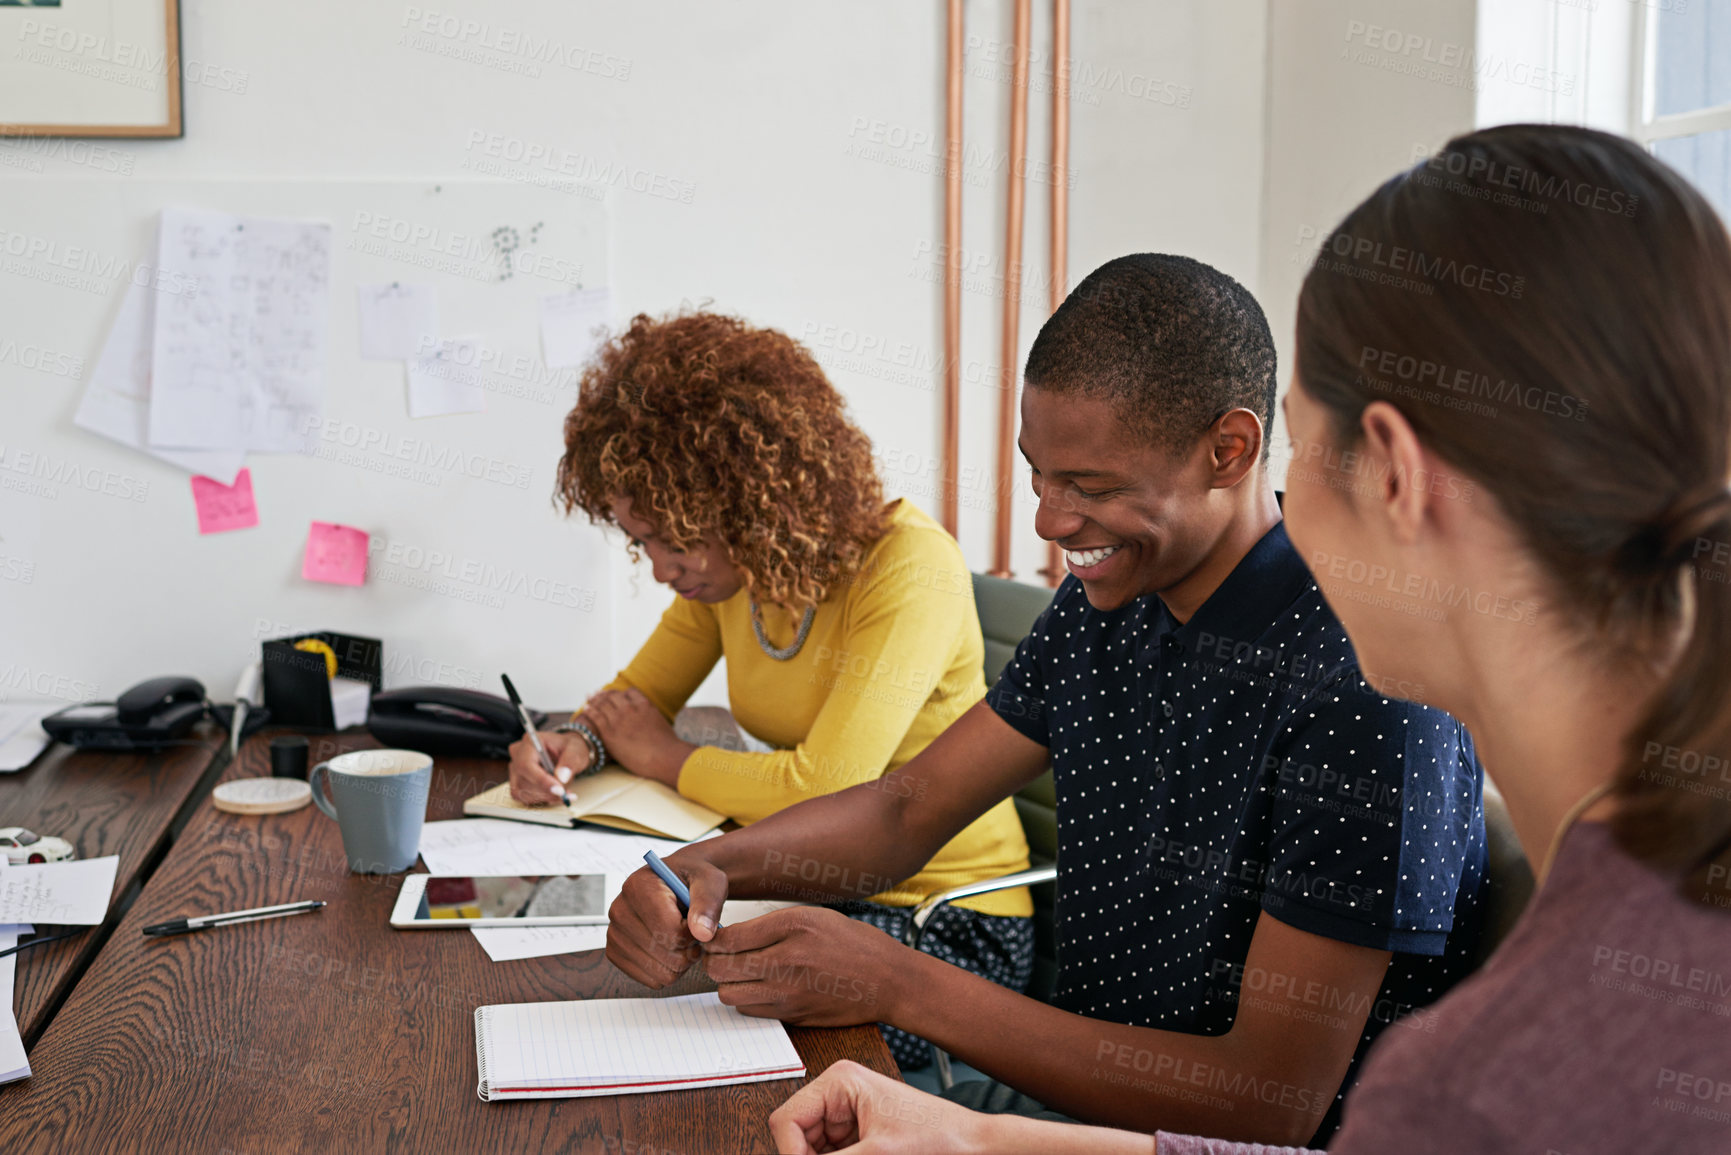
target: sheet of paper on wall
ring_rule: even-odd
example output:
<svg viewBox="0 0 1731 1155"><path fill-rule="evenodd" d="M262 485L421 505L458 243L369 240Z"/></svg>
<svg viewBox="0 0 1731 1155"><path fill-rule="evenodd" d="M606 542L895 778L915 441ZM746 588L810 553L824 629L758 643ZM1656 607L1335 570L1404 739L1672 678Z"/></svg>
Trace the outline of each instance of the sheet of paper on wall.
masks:
<svg viewBox="0 0 1731 1155"><path fill-rule="evenodd" d="M603 286L542 297L540 303L541 326L544 360L548 368L580 367L589 360L604 339L611 312L610 288Z"/></svg>
<svg viewBox="0 0 1731 1155"><path fill-rule="evenodd" d="M25 768L48 746L50 738L40 725L40 719L64 707L64 702L0 702L0 772L12 772Z"/></svg>
<svg viewBox="0 0 1731 1155"><path fill-rule="evenodd" d="M76 425L185 469L232 485L244 461L245 449L177 449L152 446L148 437L155 300L165 290L134 282L128 286L105 342L87 378L85 390L72 422Z"/></svg>
<svg viewBox="0 0 1731 1155"><path fill-rule="evenodd" d="M171 284L196 284L196 293L158 293L153 331L149 441L154 446L300 452L322 411L329 305L331 229L327 223L252 217L192 208L166 208L159 223L159 274Z"/></svg>
<svg viewBox="0 0 1731 1155"><path fill-rule="evenodd" d="M77 925L98 925L106 916L117 870L118 856L40 864L11 866L0 876L0 924L22 922Z"/></svg>
<svg viewBox="0 0 1731 1155"><path fill-rule="evenodd" d="M439 342L432 350L408 361L408 407L411 419L484 411L486 406L478 365L481 343L479 337L464 337Z"/></svg>
<svg viewBox="0 0 1731 1155"><path fill-rule="evenodd" d="M361 357L368 360L411 361L433 349L439 342L439 315L436 289L433 285L391 283L358 285L358 328Z"/></svg>

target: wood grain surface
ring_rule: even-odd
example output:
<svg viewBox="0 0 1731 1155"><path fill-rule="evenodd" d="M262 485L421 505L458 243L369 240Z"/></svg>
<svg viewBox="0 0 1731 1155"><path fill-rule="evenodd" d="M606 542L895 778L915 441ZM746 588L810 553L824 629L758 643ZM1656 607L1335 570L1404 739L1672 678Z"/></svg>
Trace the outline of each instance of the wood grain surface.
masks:
<svg viewBox="0 0 1731 1155"><path fill-rule="evenodd" d="M0 1089L0 1151L420 1152L541 1151L671 1155L772 1151L766 1118L801 1082L794 1080L642 1095L489 1103L479 1101L472 1011L485 1004L582 997L627 997L653 994L614 969L600 952L493 964L467 931L397 931L387 924L403 876L350 875L336 824L312 806L289 814L246 816L220 813L205 801L31 1054L33 1079ZM851 1058L894 1077L895 1066L874 1026L831 1030L789 1031L813 1078L838 1058ZM141 927L170 918L307 899L330 902L321 912L160 939L144 939ZM441 758L435 766L428 819L460 818L462 799L505 779L505 763ZM268 774L268 731L250 740L222 778ZM312 760L377 744L367 737L312 738ZM703 978L689 974L669 995L711 989Z"/></svg>
<svg viewBox="0 0 1731 1155"><path fill-rule="evenodd" d="M205 722L194 731L187 743L154 754L80 750L56 742L26 770L0 776L0 826L22 825L40 835L63 837L74 845L81 859L117 855L119 862L108 922L70 938L25 950L16 956L14 1008L27 1048L38 1038L112 930L138 879L162 861L172 824L199 791L203 775L221 749L225 738L222 730Z"/></svg>

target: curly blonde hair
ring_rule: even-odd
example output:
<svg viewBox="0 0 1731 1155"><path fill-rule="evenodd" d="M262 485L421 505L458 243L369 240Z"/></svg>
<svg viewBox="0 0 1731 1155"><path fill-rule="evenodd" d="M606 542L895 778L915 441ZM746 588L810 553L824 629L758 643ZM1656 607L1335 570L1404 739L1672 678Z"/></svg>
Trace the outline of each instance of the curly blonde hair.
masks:
<svg viewBox="0 0 1731 1155"><path fill-rule="evenodd" d="M689 549L706 536L720 541L755 600L797 611L818 604L857 573L868 550L888 529L888 514L868 438L847 419L844 402L807 349L781 331L753 327L736 317L691 311L658 319L641 314L601 348L581 379L578 403L564 420L565 452L559 464L556 497L567 513L581 508L595 524L617 524L613 502L626 497L634 516L649 522L676 549Z"/></svg>

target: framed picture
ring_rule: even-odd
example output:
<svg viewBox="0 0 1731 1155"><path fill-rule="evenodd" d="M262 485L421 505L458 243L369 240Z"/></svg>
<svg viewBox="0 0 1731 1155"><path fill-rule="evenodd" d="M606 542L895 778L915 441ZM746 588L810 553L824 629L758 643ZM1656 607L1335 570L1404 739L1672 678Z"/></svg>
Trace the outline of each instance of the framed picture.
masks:
<svg viewBox="0 0 1731 1155"><path fill-rule="evenodd" d="M0 0L0 136L168 138L182 136L182 74L177 0Z"/></svg>

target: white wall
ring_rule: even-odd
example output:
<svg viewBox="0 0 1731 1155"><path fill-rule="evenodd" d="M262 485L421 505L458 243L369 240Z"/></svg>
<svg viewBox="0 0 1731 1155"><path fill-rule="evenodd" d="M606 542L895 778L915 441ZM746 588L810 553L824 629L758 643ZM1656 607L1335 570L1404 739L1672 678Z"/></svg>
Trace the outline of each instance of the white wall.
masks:
<svg viewBox="0 0 1731 1155"><path fill-rule="evenodd" d="M523 179L532 169L477 173L475 139L498 133L581 155L583 166L623 166L628 182L610 192L612 280L619 316L705 301L808 339L884 456L890 488L935 511L940 270L943 5L758 0L750 4L575 5L566 0L256 4L183 0L183 52L215 85L187 85L184 140L106 144L106 152L0 143L2 194L16 206L65 179L101 181L112 213L142 223L159 208L160 181ZM186 475L71 427L77 379L22 366L0 348L0 444L8 461L42 454L148 483L147 500L130 503L62 483L50 495L0 487L0 698L110 696L137 679L171 670L195 674L225 699L264 622L372 633L416 662L390 683L435 679L493 687L503 666L536 704L570 703L619 665L650 628L669 595L626 567L616 541L557 518L546 501L559 435L549 407L495 401L485 416L437 419L438 436L461 444L511 443L541 465L532 489L405 486L306 458L251 457L264 523L219 539L196 536ZM1259 254L1266 5L1256 0L1138 3L1080 0L1075 5L1071 281L1120 252L1172 248L1212 261L1255 286ZM964 464L970 468L960 536L973 566L989 564L999 298L1009 5L970 0L966 124L971 153L963 245L981 260L965 302ZM467 557L544 573L611 572L590 614L521 598L500 609L378 582L361 591L301 583L297 569L308 516L348 521ZM1044 315L1050 72L1049 8L1036 4L1036 78L1031 111L1026 287L1019 362ZM117 298L0 272L0 315L27 301L52 310L68 356L92 362ZM439 32L452 18L487 23L490 34L549 36L598 54L526 75L499 52ZM373 379L330 382L327 414L367 413L397 435L430 435L410 421ZM1028 578L1044 559L1025 497L1016 514L1015 567Z"/></svg>
<svg viewBox="0 0 1731 1155"><path fill-rule="evenodd" d="M1283 391L1291 380L1293 335L1298 292L1317 247L1341 217L1382 183L1455 135L1474 129L1475 87L1501 88L1507 83L1455 63L1475 50L1475 0L1307 0L1297 5L1271 0L1267 101L1269 106L1258 292L1277 342ZM1284 429L1277 416L1273 464L1277 484L1284 479Z"/></svg>

